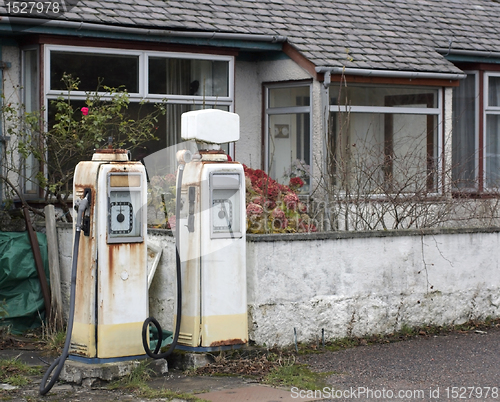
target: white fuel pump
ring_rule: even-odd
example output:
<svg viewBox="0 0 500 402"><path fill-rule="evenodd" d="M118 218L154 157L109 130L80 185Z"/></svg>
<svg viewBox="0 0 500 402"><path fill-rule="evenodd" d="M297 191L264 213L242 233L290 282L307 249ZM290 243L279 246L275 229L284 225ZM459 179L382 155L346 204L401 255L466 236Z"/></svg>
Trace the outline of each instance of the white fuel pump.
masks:
<svg viewBox="0 0 500 402"><path fill-rule="evenodd" d="M243 167L240 163L229 161L227 156L220 148L220 144L237 141L239 137L239 115L232 113L211 109L183 113L181 125L181 137L186 140L196 140L199 151L193 155L188 151L178 151L177 156L179 164L177 180L176 225L176 253L178 282L174 340L167 352L158 354L158 347L153 354L144 343L147 354L154 358L165 358L176 348L194 351L209 351L235 347L246 343L248 339L246 288L246 242L245 179ZM147 326L152 322L161 335L162 331L157 320L151 317L144 322L143 339L145 343Z"/></svg>
<svg viewBox="0 0 500 402"><path fill-rule="evenodd" d="M180 257L183 264L182 276L183 292L182 318L179 339L180 348L205 351L246 344L248 336L246 289L246 250L245 177L241 163L229 161L219 144L239 140L239 118L237 114L212 109L185 113L182 117L182 138L195 139L200 150L185 166L181 192L180 231Z"/></svg>
<svg viewBox="0 0 500 402"><path fill-rule="evenodd" d="M80 162L76 168L74 178L74 196L79 199L87 187L92 191L94 201L88 215L88 233L81 241L78 263L78 280L76 290L76 298L75 319L70 352L71 358L96 363L130 358L144 354L141 338L142 324L148 314L147 257L147 217L146 213L147 195L147 183L144 165L139 162L129 162L126 150L103 150L95 153L91 161Z"/></svg>
<svg viewBox="0 0 500 402"><path fill-rule="evenodd" d="M75 240L73 253L71 298L67 337L63 354L57 361L58 368L48 386L44 386L55 365L48 370L40 387L40 394L48 392L57 378L66 357L86 363L102 363L133 359L144 355L141 333L143 322L148 316L147 251L147 218L146 214L147 192L147 180L144 166L139 162L130 162L126 150L105 149L96 151L91 161L80 162L75 169L73 192L75 205L81 205L81 200L85 201L85 211L80 208L75 224Z"/></svg>

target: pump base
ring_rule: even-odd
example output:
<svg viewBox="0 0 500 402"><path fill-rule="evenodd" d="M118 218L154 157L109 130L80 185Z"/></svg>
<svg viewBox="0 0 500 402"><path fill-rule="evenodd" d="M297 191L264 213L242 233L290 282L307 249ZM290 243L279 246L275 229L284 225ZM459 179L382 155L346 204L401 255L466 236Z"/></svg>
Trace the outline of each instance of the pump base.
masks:
<svg viewBox="0 0 500 402"><path fill-rule="evenodd" d="M144 359L148 356L141 356L131 357L127 360L108 362L112 359L100 359L108 361L98 364L88 362L89 359L79 358L79 361L73 359L76 356L70 356L61 372L60 379L66 382L86 387L90 387L104 383L117 380L125 376L129 375L132 371L139 363L138 359ZM150 368L157 374L164 374L168 372L168 364L166 360L162 359L161 360L148 362Z"/></svg>
<svg viewBox="0 0 500 402"><path fill-rule="evenodd" d="M145 359L149 356L145 355L130 356L111 358L90 358L74 355L69 355L68 360L74 361L87 364L102 364L111 363L126 362L128 361Z"/></svg>
<svg viewBox="0 0 500 402"><path fill-rule="evenodd" d="M175 349L191 352L196 352L200 353L207 352L213 352L224 351L238 349L245 345L242 344L232 345L223 346L207 347L197 347L187 346L179 344L177 344Z"/></svg>

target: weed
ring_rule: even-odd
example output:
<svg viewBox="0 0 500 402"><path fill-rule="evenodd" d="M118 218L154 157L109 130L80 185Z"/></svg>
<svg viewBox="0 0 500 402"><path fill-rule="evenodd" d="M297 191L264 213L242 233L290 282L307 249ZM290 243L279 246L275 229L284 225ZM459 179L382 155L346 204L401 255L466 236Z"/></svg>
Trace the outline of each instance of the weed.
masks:
<svg viewBox="0 0 500 402"><path fill-rule="evenodd" d="M160 398L170 400L178 398L179 399L183 399L190 402L203 402L204 400L196 397L191 394L179 393L166 389L156 390L151 388L146 382L152 378L153 370L149 368L149 361L142 361L133 369L129 375L122 378L109 384L108 388L112 390L119 389L127 389L135 393L138 397L150 399Z"/></svg>
<svg viewBox="0 0 500 402"><path fill-rule="evenodd" d="M333 373L317 372L312 371L305 365L294 364L290 365L286 365L275 368L264 378L264 383L275 386L292 386L300 389L315 390L320 390L327 386L325 379Z"/></svg>
<svg viewBox="0 0 500 402"><path fill-rule="evenodd" d="M45 343L44 350L48 352L49 354L54 355L61 355L64 346L66 335L66 331L59 331L57 332L47 333L42 337Z"/></svg>
<svg viewBox="0 0 500 402"><path fill-rule="evenodd" d="M30 383L30 380L28 376L38 375L42 373L41 367L31 367L26 364L21 362L16 358L8 360L0 360L0 382L9 384L15 386L21 387L26 385Z"/></svg>
<svg viewBox="0 0 500 402"><path fill-rule="evenodd" d="M416 334L416 329L409 326L405 323L404 323L399 331L401 335L406 336L412 336Z"/></svg>

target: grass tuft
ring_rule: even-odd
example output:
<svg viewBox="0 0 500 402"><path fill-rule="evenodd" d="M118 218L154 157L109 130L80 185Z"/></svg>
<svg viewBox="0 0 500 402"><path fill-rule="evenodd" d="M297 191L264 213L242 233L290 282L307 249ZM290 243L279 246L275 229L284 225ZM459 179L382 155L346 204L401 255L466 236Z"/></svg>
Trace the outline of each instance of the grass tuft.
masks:
<svg viewBox="0 0 500 402"><path fill-rule="evenodd" d="M0 360L0 382L8 384L19 387L25 386L31 382L29 376L38 375L42 373L42 368L38 366L33 367L21 362L16 358L8 360Z"/></svg>

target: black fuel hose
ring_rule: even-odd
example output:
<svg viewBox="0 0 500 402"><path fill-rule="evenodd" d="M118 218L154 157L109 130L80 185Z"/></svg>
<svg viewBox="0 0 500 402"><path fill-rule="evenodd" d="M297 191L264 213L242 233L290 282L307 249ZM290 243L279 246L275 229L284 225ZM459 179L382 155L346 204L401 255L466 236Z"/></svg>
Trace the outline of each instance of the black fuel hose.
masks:
<svg viewBox="0 0 500 402"><path fill-rule="evenodd" d="M75 296L77 272L78 253L80 240L81 230L83 215L89 204L88 193L80 202L78 210L72 262L71 284L70 301L70 306L65 343L63 349L62 353L50 366L43 377L39 389L40 395L44 395L49 392L59 377L69 353L74 320L75 304ZM47 381L53 370L55 372L47 385Z"/></svg>
<svg viewBox="0 0 500 402"><path fill-rule="evenodd" d="M173 340L166 352L162 353L158 353L160 349L163 338L162 329L160 324L154 317L150 317L145 320L142 329L142 339L144 350L148 356L154 359L163 359L171 355L176 347L180 331L182 308L182 292L181 269L181 264L179 250L180 241L179 237L180 233L180 225L181 191L184 165L180 163L176 191L176 217L175 238L176 260L177 295L177 317ZM158 332L158 341L154 351L151 351L148 344L148 327L151 322L156 328Z"/></svg>

